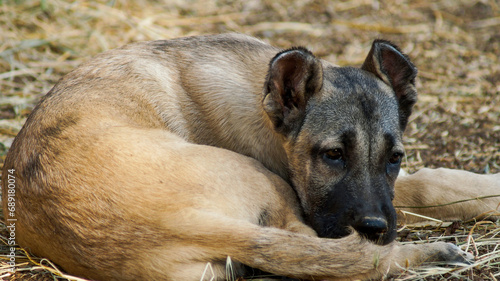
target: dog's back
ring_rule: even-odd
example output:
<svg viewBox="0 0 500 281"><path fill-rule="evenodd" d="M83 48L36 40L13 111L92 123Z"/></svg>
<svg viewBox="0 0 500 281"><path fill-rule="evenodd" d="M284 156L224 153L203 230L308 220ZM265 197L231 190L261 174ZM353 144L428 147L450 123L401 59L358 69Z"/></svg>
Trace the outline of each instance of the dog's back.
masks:
<svg viewBox="0 0 500 281"><path fill-rule="evenodd" d="M145 128L164 128L191 142L222 147L257 158L280 175L285 174L281 166L274 163L279 156L279 145L268 143L274 136L265 136L270 132L263 130L264 122L260 105L262 98L262 90L269 61L278 50L254 38L238 34L226 34L217 36L191 37L170 40L135 43L100 54L64 77L43 99L30 116L26 124L29 129L21 130L19 139L32 148L26 153L34 153L34 146L50 149L47 145L54 143L46 140L72 127L79 133L86 134L113 123L120 122ZM88 126L80 127L80 122L92 122ZM11 154L15 154L18 145L14 144ZM32 158L32 155L17 155L22 158ZM262 152L267 147L268 151Z"/></svg>

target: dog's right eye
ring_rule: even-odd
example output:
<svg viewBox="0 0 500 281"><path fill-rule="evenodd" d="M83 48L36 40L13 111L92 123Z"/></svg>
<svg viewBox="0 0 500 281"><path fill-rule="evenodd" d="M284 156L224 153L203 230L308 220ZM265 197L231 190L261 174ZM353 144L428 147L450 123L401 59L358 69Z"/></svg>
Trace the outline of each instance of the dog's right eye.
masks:
<svg viewBox="0 0 500 281"><path fill-rule="evenodd" d="M397 152L393 154L389 159L389 163L393 165L398 165L400 164L402 160L403 155L404 154L400 153Z"/></svg>
<svg viewBox="0 0 500 281"><path fill-rule="evenodd" d="M330 149L332 150L328 150L323 153L323 157L324 161L331 165L335 165L342 164L343 167L344 165L344 157L342 149Z"/></svg>
<svg viewBox="0 0 500 281"><path fill-rule="evenodd" d="M329 159L332 160L341 160L343 157L342 150L340 149L334 149L326 151L324 155Z"/></svg>

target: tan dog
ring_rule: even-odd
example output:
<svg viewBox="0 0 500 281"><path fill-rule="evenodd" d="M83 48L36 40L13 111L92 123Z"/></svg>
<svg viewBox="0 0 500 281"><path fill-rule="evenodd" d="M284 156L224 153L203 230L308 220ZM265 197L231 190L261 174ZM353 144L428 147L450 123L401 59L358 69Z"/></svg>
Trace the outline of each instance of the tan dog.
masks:
<svg viewBox="0 0 500 281"><path fill-rule="evenodd" d="M416 97L414 83L416 68L393 44L380 40L375 42L362 68L339 68L316 58L307 49L297 48L282 51L249 37L232 34L138 43L101 54L64 77L39 103L14 141L5 163L2 182L5 214L15 225L17 242L37 255L49 258L69 273L97 280L190 280L211 279L211 274L202 276L207 263L211 264L217 279L224 279L226 258L231 257L236 274L242 274L242 264L276 274L308 279L354 279L375 277L400 270L398 266L415 265L432 260L466 262L470 257L452 244L401 245L393 241L396 235L396 213L391 202L396 182L395 205L429 204L498 193L500 176L483 176L451 170L423 171L396 181L403 152L402 135ZM496 208L498 199L490 199L483 202L472 202L439 212L445 217L473 216Z"/></svg>

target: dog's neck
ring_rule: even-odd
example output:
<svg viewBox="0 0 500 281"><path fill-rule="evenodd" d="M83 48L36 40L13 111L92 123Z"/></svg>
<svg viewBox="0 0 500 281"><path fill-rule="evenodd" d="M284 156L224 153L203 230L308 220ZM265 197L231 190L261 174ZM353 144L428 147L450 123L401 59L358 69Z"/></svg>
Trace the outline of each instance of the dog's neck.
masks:
<svg viewBox="0 0 500 281"><path fill-rule="evenodd" d="M257 47L249 48L247 43L233 49L221 48L211 48L201 51L193 47L194 51L177 55L174 60L168 52L163 60L143 60L134 62L135 67L151 79L145 81L156 81L154 87L160 91L144 91L145 100L150 100L158 114L160 122L172 132L190 142L224 148L256 159L267 168L288 181L288 167L286 154L283 147L284 139L280 134L276 133L270 120L262 105L263 99L262 90L265 82L270 60L280 50L268 45L251 41ZM240 49L246 49L247 55L242 57ZM179 61L172 67L171 60Z"/></svg>
<svg viewBox="0 0 500 281"><path fill-rule="evenodd" d="M206 61L200 66L198 61L191 61L180 65L182 71L196 73L195 78L188 76L179 76L178 82L181 87L175 89L179 95L167 95L163 97L153 97L156 102L156 107L163 121L168 128L187 140L191 142L224 148L256 159L267 168L289 182L287 158L284 147L284 137L276 132L271 121L262 106L263 96L262 92L268 68L268 63L277 51L274 47L256 53L241 60L229 57L237 55L232 53L212 54L215 58ZM190 65L191 69L182 69L186 65ZM171 103L178 103L177 107L172 107ZM147 69L152 69L150 63ZM169 70L157 71L161 73ZM163 84L170 84L169 80Z"/></svg>
<svg viewBox="0 0 500 281"><path fill-rule="evenodd" d="M227 113L219 116L218 124L214 128L213 123L208 122L203 126L208 130L203 133L204 137L196 136L189 140L200 143L200 139L206 144L224 148L256 159L268 169L277 174L289 182L287 155L284 148L285 138L281 135L275 132L273 125L264 111L261 105L259 96L258 102L245 104L244 110L238 109L228 109ZM207 122L199 120L203 123Z"/></svg>
<svg viewBox="0 0 500 281"><path fill-rule="evenodd" d="M288 161L285 148L285 137L275 132L273 125L259 103L259 110L261 110L259 116L263 116L262 125L257 128L260 138L258 143L256 143L255 151L250 156L258 160L271 171L279 175L288 182L290 183L288 165Z"/></svg>
<svg viewBox="0 0 500 281"><path fill-rule="evenodd" d="M203 144L224 148L256 159L260 162L268 169L277 174L289 182L288 173L288 164L287 157L284 146L285 138L280 134L276 132L271 121L262 106L262 97L259 87L259 92L249 93L241 93L233 92L229 93L222 91L218 92L219 95L228 95L228 97L220 97L215 101L212 95L207 95L199 96L201 102L206 108L210 107L210 112L216 112L215 118L209 118L205 115L199 114L197 120L187 120L190 134L185 137L188 141Z"/></svg>

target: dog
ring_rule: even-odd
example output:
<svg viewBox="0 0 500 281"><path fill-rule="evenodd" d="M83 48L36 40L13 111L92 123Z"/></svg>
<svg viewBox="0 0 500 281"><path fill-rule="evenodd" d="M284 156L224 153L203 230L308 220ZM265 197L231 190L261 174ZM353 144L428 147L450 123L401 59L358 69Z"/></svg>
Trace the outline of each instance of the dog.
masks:
<svg viewBox="0 0 500 281"><path fill-rule="evenodd" d="M103 53L64 76L36 106L12 144L4 166L2 182L4 215L15 224L17 243L36 255L49 258L68 273L95 280L220 280L226 279L226 259L231 258L233 274L241 275L246 267L289 277L316 280L335 280L376 278L426 261L471 262L472 256L451 244L441 242L417 245L402 245L395 242L397 214L393 205L411 206L498 193L500 175L480 175L454 170L426 170L397 179L404 151L402 136L417 97L415 82L417 71L411 60L389 41L375 40L361 68L335 66L316 57L303 46L282 50L242 34L224 34L135 43ZM496 208L498 200L490 198L443 208L442 217L474 216ZM203 274L209 263L214 275Z"/></svg>

